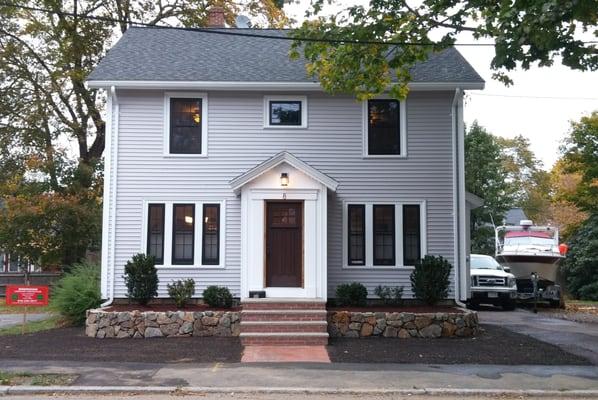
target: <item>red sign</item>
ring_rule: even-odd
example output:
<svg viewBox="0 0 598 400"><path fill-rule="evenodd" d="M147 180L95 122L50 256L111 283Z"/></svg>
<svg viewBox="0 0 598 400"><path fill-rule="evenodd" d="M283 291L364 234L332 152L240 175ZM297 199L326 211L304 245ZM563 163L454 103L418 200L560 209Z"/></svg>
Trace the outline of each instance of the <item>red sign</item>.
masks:
<svg viewBox="0 0 598 400"><path fill-rule="evenodd" d="M7 285L6 290L6 305L27 306L48 306L48 286L27 286Z"/></svg>

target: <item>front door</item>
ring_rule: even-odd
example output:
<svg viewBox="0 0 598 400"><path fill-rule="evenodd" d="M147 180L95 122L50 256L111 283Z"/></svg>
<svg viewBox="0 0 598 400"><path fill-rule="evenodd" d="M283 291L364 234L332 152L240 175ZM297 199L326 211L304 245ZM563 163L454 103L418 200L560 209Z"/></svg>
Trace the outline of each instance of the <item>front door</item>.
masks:
<svg viewBox="0 0 598 400"><path fill-rule="evenodd" d="M303 202L281 201L267 201L266 206L266 287L303 287Z"/></svg>

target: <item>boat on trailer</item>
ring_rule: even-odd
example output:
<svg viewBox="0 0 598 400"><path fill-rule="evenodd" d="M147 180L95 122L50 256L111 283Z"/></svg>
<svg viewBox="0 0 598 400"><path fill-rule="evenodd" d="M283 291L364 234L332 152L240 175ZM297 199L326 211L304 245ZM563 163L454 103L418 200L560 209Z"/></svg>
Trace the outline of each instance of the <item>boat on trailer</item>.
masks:
<svg viewBox="0 0 598 400"><path fill-rule="evenodd" d="M534 300L534 285L533 274L537 275L538 299L548 301L551 305L558 306L561 301L561 288L558 282L559 263L564 259L565 248L559 244L559 234L557 228L549 226L535 226L531 220L521 220L519 225L495 227L496 259L502 264L508 267L517 280L518 296L519 300Z"/></svg>

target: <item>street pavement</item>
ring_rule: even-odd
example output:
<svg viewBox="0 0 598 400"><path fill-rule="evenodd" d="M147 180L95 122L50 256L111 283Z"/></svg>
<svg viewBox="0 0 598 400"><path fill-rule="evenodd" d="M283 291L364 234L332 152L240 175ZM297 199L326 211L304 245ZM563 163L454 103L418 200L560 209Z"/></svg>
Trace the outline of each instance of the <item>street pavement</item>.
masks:
<svg viewBox="0 0 598 400"><path fill-rule="evenodd" d="M494 324L518 333L524 334L545 342L555 345L566 351L586 358L598 366L598 324L575 322L551 317L544 314L535 314L531 311L520 309L509 312L486 309L479 312L479 320L486 324Z"/></svg>
<svg viewBox="0 0 598 400"><path fill-rule="evenodd" d="M17 325L21 325L23 321L23 314L0 314L0 328L6 328L11 327ZM27 313L27 321L31 322L34 321L39 321L47 319L53 315L50 313Z"/></svg>

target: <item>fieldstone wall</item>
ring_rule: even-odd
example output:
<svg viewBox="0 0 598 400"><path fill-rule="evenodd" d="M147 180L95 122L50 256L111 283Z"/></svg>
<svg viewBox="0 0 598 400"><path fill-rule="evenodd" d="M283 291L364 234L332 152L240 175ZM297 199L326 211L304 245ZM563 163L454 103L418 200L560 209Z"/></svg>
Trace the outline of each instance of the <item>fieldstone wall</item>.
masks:
<svg viewBox="0 0 598 400"><path fill-rule="evenodd" d="M105 311L101 309L87 311L86 326L86 336L100 338L142 338L165 337L210 336L238 336L240 332L240 311L214 311L192 312L177 311L171 312L143 312L137 311L115 312Z"/></svg>
<svg viewBox="0 0 598 400"><path fill-rule="evenodd" d="M419 313L397 312L366 312L334 311L328 312L328 331L331 337L365 337L374 336L408 338L432 338L458 336L463 337L475 336L479 331L477 312L466 310L462 313Z"/></svg>

